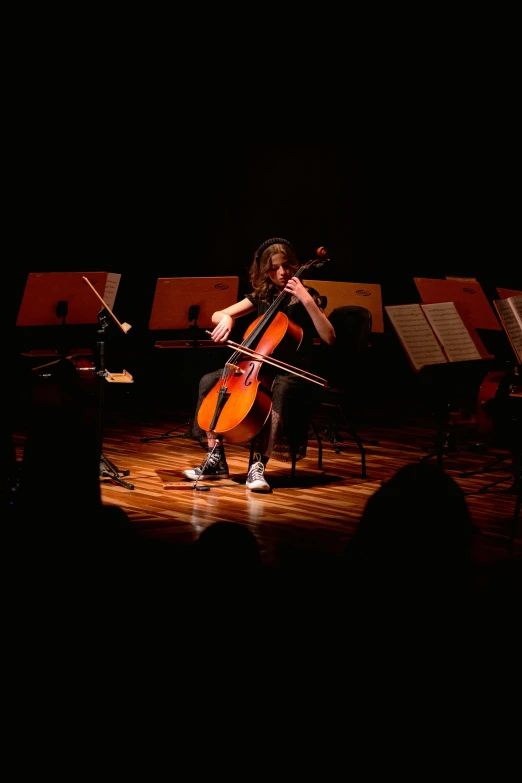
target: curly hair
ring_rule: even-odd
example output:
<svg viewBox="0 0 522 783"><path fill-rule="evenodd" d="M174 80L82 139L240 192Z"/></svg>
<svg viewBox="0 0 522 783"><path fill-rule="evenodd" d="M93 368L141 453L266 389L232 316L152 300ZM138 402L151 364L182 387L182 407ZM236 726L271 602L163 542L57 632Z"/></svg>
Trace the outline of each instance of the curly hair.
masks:
<svg viewBox="0 0 522 783"><path fill-rule="evenodd" d="M249 270L249 279L254 295L262 300L269 300L278 290L270 278L269 273L272 257L276 254L281 254L285 260L285 263L289 265L295 273L301 265L292 246L281 241L276 241L265 248L259 256L259 248L255 254Z"/></svg>

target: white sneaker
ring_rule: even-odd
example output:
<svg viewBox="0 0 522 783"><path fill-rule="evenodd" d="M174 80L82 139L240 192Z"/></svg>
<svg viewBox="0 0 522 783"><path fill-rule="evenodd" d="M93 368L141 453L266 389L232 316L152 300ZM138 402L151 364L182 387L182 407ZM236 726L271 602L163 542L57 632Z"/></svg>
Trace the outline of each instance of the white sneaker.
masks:
<svg viewBox="0 0 522 783"><path fill-rule="evenodd" d="M270 487L264 477L264 473L265 467L262 462L260 454L256 454L255 457L256 461L252 463L249 469L246 483L246 487L252 491L266 492L270 491Z"/></svg>

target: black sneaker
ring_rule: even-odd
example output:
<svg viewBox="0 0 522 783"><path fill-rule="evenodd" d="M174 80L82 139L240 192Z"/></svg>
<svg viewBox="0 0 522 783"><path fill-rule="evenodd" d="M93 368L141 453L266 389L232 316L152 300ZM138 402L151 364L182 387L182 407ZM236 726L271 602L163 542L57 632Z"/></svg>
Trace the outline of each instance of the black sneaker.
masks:
<svg viewBox="0 0 522 783"><path fill-rule="evenodd" d="M225 457L223 457L218 454L212 454L208 460L203 462L198 468L184 470L183 473L189 480L210 479L229 478L229 473L228 466Z"/></svg>
<svg viewBox="0 0 522 783"><path fill-rule="evenodd" d="M252 463L249 469L246 483L246 487L252 491L265 492L271 491L269 485L264 477L264 473L265 467L262 462L260 454L256 454L255 457L256 461Z"/></svg>

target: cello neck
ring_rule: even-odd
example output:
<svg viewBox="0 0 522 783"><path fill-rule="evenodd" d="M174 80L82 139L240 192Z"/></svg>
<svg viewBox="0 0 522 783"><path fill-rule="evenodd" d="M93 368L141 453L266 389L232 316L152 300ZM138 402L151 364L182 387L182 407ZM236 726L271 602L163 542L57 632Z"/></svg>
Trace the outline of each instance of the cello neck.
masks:
<svg viewBox="0 0 522 783"><path fill-rule="evenodd" d="M243 344L244 346L248 347L260 336L262 332L275 316L286 300L289 296L288 292L282 290L266 311L261 319L260 323L255 328ZM296 272L293 276L300 279L305 270L308 268L308 264L303 264Z"/></svg>

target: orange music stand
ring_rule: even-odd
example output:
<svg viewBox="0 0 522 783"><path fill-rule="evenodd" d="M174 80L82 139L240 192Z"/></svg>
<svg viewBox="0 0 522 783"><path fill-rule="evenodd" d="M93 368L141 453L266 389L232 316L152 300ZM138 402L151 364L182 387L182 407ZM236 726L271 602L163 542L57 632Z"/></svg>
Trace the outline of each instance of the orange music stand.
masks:
<svg viewBox="0 0 522 783"><path fill-rule="evenodd" d="M52 333L52 339L59 343L52 348L24 351L22 355L31 356L92 355L92 348L68 348L67 341L70 337L70 330L66 330L66 326L78 327L97 323L97 314L100 308L86 286L83 277L87 276L96 292L103 295L107 285L108 272L32 272L28 274L16 322L16 327L31 329L38 326L48 336Z"/></svg>
<svg viewBox="0 0 522 783"><path fill-rule="evenodd" d="M194 277L158 278L149 323L149 330L179 330L191 327L191 321L195 321L200 329L213 329L211 317L215 311L224 309L237 302L239 282L238 276Z"/></svg>
<svg viewBox="0 0 522 783"><path fill-rule="evenodd" d="M224 309L236 303L238 298L239 276L215 276L194 278L185 277L171 278L158 278L149 323L149 330L190 330L193 334L193 339L167 340L156 341L155 347L163 349L168 348L184 349L218 348L227 346L205 339L198 339L198 334L205 335L205 330L214 328L211 317L215 311ZM196 438L192 431L193 420L189 419L186 423L166 431L162 435L141 438L141 442L174 438ZM182 434L172 434L186 425L188 430Z"/></svg>
<svg viewBox="0 0 522 783"><path fill-rule="evenodd" d="M496 289L499 299L506 299L515 296L522 295L522 291L518 290L497 287Z"/></svg>
<svg viewBox="0 0 522 783"><path fill-rule="evenodd" d="M498 331L502 330L501 326L495 313L480 284L476 281L466 281L450 279L436 279L415 277L414 281L421 297L423 303L428 304L432 303L453 302L459 305L459 309L468 316L468 320L474 328Z"/></svg>
<svg viewBox="0 0 522 783"><path fill-rule="evenodd" d="M32 272L28 276L15 326L27 327L38 326L55 326L61 321L71 325L97 324L97 315L100 308L95 299L88 291L83 278L86 277L99 295L104 297L108 272Z"/></svg>

